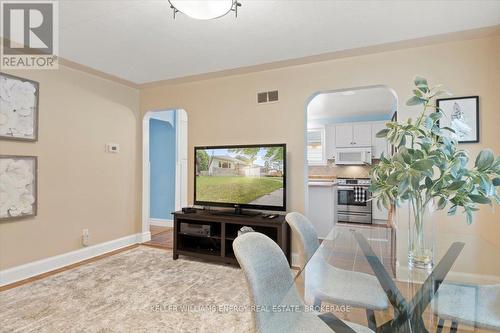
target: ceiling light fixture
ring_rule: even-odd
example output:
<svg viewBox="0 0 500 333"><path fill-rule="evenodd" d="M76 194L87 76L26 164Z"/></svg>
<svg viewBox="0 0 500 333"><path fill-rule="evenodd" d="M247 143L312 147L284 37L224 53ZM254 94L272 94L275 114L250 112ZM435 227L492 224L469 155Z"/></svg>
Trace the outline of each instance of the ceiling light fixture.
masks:
<svg viewBox="0 0 500 333"><path fill-rule="evenodd" d="M236 0L168 0L173 10L174 20L177 13L180 12L193 19L206 20L219 18L227 14L232 11L234 12L237 18L238 8L242 5Z"/></svg>

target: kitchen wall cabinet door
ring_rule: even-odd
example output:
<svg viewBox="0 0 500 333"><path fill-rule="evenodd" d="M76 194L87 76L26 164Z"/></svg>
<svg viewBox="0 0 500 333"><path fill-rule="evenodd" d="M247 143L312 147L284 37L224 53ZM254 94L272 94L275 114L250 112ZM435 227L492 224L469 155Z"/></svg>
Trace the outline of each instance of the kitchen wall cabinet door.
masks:
<svg viewBox="0 0 500 333"><path fill-rule="evenodd" d="M348 147L352 147L353 139L353 126L349 124L345 125L336 125L335 128L335 147L343 148Z"/></svg>
<svg viewBox="0 0 500 333"><path fill-rule="evenodd" d="M335 142L335 126L333 125L329 125L325 127L325 148L326 160L333 159L335 156L336 149Z"/></svg>
<svg viewBox="0 0 500 333"><path fill-rule="evenodd" d="M354 124L343 124L335 126L335 142L334 146L338 148L357 147L370 147L372 140L372 132L371 123L356 123Z"/></svg>
<svg viewBox="0 0 500 333"><path fill-rule="evenodd" d="M367 147L371 146L372 138L371 132L372 132L371 124L369 123L365 123L361 124L354 124L352 127L352 146L361 147Z"/></svg>

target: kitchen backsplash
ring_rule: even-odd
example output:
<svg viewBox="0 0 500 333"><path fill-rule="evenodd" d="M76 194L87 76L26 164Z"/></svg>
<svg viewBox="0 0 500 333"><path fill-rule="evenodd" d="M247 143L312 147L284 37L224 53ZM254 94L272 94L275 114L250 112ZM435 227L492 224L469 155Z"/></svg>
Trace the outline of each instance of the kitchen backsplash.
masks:
<svg viewBox="0 0 500 333"><path fill-rule="evenodd" d="M338 166L333 163L329 163L328 165L324 166L309 166L309 176L332 176L344 178L369 178L370 166L358 166L354 165L346 166Z"/></svg>

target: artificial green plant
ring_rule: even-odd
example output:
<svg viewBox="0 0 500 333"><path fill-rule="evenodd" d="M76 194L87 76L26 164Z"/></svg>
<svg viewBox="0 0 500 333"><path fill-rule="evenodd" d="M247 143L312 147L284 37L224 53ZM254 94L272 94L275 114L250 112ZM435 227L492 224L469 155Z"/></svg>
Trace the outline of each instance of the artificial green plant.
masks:
<svg viewBox="0 0 500 333"><path fill-rule="evenodd" d="M398 149L391 157L382 156L379 163L374 165L371 170L371 190L379 208L382 204L386 207L408 201L412 206L413 216L417 232L422 230L424 209L431 203L438 211L449 207L447 215L455 215L458 208L463 208L468 224L472 223L473 214L479 204L500 204L500 199L496 187L500 185L500 156L495 157L492 150L484 149L477 155L474 165L469 165L469 154L464 150L458 148L457 136L452 128L439 126L439 120L445 116L434 102L437 97L447 93L438 86L430 88L425 78L415 77L413 95L407 102L408 106L420 105L423 109L414 122L411 118L404 122L389 121L384 129L375 135L380 138L385 138Z"/></svg>

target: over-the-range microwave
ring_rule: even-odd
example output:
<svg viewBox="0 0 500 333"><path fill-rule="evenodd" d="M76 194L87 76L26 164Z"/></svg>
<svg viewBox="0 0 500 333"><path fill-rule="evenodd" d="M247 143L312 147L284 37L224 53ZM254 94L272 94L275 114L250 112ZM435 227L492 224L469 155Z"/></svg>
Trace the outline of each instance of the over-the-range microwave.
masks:
<svg viewBox="0 0 500 333"><path fill-rule="evenodd" d="M361 147L359 148L338 148L335 153L335 164L340 165L357 165L372 164L372 154L371 147Z"/></svg>

